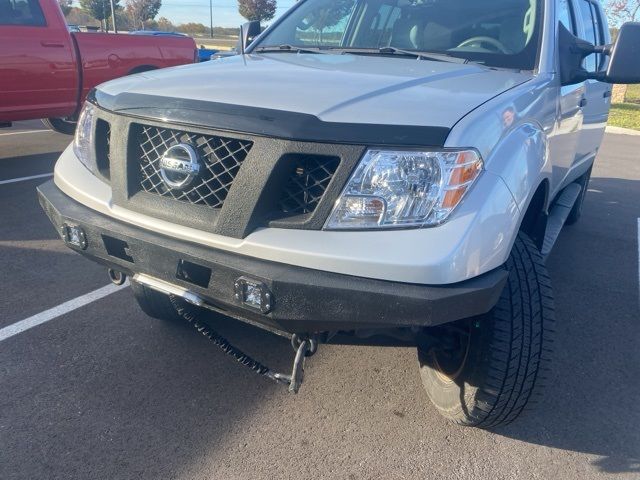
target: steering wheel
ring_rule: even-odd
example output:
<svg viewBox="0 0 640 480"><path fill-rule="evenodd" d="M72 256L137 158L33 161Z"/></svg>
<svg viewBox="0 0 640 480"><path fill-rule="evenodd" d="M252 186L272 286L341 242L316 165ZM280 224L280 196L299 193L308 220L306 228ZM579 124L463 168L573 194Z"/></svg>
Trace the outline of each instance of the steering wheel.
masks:
<svg viewBox="0 0 640 480"><path fill-rule="evenodd" d="M508 49L498 40L494 38L487 36L476 36L465 40L459 44L456 48L459 48L469 46L473 44L485 44L490 45L499 51L506 54L510 53Z"/></svg>

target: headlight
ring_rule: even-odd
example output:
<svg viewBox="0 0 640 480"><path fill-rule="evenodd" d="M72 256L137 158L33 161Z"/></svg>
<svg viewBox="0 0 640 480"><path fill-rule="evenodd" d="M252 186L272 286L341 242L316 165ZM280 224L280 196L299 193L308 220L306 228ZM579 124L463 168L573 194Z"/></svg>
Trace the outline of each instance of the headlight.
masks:
<svg viewBox="0 0 640 480"><path fill-rule="evenodd" d="M433 226L442 223L460 202L482 170L483 166L482 160L475 150L412 151L368 150L364 156L343 191L325 225L325 229L360 229Z"/></svg>
<svg viewBox="0 0 640 480"><path fill-rule="evenodd" d="M80 114L77 125L73 145L73 150L78 159L90 170L94 169L95 162L93 158L93 148L94 122L96 107L90 103L86 102Z"/></svg>

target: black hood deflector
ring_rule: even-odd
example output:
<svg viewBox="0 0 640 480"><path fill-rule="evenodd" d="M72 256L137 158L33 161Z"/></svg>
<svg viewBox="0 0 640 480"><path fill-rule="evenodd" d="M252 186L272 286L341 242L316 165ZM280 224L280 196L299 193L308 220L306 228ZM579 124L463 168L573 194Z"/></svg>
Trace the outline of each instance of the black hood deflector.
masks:
<svg viewBox="0 0 640 480"><path fill-rule="evenodd" d="M326 122L311 114L255 107L203 101L124 92L113 96L99 90L93 90L88 97L89 101L108 111L179 125L189 125L239 133L247 133L261 136L298 141L366 145L424 147L443 147L450 130L449 128L428 126Z"/></svg>

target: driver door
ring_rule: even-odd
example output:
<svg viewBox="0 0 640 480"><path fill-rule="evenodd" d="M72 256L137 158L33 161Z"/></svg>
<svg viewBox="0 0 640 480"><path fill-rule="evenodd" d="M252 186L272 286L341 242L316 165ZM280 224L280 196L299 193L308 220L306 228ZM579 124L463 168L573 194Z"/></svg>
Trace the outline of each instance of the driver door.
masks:
<svg viewBox="0 0 640 480"><path fill-rule="evenodd" d="M573 85L561 86L558 98L556 126L553 134L550 138L550 156L552 164L552 197L558 192L578 155L578 148L584 121L584 114L583 109L586 97L586 83L582 82ZM577 34L575 18L573 13L574 9L570 0L557 0L557 16L558 24L562 24L573 33Z"/></svg>
<svg viewBox="0 0 640 480"><path fill-rule="evenodd" d="M586 89L583 108L583 126L577 150L577 157L573 166L577 166L583 161L588 160L596 154L603 137L607 121L611 98L611 85L591 79L585 82ZM603 14L600 5L593 0L576 0L578 8L579 37L595 45L602 45L610 42L609 32L604 30ZM605 69L607 60L603 54L590 54L584 61L584 67L589 73Z"/></svg>

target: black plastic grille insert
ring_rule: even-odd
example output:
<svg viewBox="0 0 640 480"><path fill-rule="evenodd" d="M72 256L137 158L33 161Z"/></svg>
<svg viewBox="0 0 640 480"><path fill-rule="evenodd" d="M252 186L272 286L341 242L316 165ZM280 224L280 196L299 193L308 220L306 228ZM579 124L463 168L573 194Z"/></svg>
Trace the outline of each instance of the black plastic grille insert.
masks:
<svg viewBox="0 0 640 480"><path fill-rule="evenodd" d="M287 181L281 198L279 202L279 208L283 213L292 214L305 214L313 212L323 196L340 162L340 158L317 155L293 156L292 171Z"/></svg>
<svg viewBox="0 0 640 480"><path fill-rule="evenodd" d="M221 208L237 174L252 145L251 141L199 134L166 128L142 125L136 125L140 174L140 187L146 192L193 204L202 205L212 208ZM202 161L200 172L194 182L182 189L171 189L164 183L160 173L159 163L166 150L179 143L189 144L197 150Z"/></svg>
<svg viewBox="0 0 640 480"><path fill-rule="evenodd" d="M98 170L103 177L108 180L110 179L111 147L111 128L110 123L99 118L96 123L96 162Z"/></svg>

